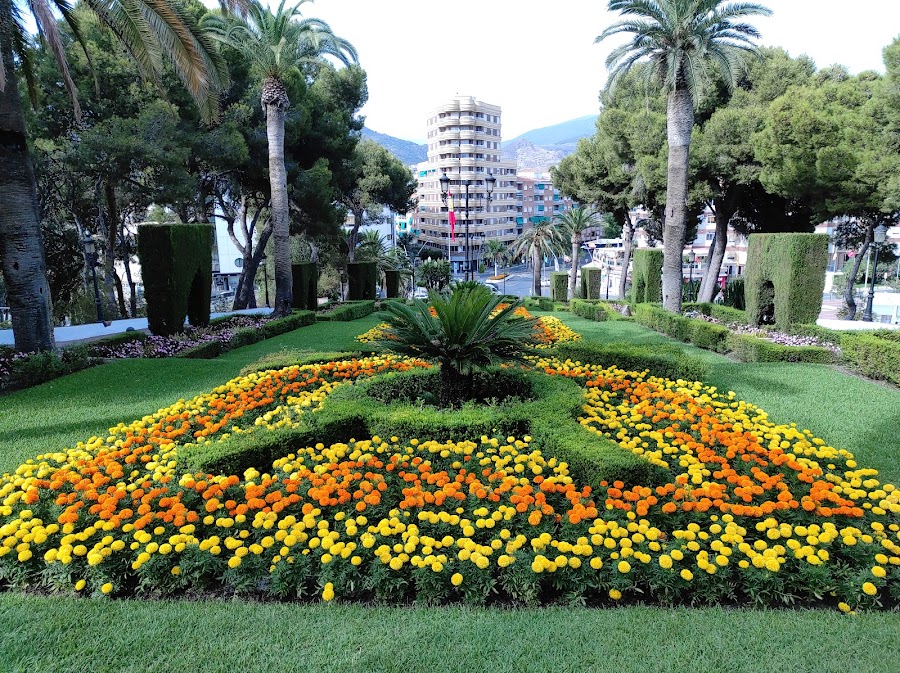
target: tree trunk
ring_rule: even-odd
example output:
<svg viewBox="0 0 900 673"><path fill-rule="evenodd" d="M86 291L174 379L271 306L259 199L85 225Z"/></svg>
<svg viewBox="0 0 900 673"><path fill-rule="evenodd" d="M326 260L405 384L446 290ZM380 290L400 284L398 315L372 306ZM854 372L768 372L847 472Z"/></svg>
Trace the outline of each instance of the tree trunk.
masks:
<svg viewBox="0 0 900 673"><path fill-rule="evenodd" d="M569 282L569 300L574 299L577 285L577 279L579 259L581 243L581 238L580 234L573 234L571 241L572 245L572 258Z"/></svg>
<svg viewBox="0 0 900 673"><path fill-rule="evenodd" d="M857 311L857 307L854 296L854 288L861 264L867 253L872 242L874 226L872 222L867 228L866 235L863 245L856 255L852 269L846 283L844 295L844 304L843 308L845 313L844 319L854 321Z"/></svg>
<svg viewBox="0 0 900 673"><path fill-rule="evenodd" d="M533 296L541 296L541 287L542 263L539 252L535 250L532 255L533 271Z"/></svg>
<svg viewBox="0 0 900 673"><path fill-rule="evenodd" d="M625 213L622 236L624 241L623 256L624 258L619 283L619 299L624 300L626 296L627 275L632 256L634 233L634 228L630 214L626 209Z"/></svg>
<svg viewBox="0 0 900 673"><path fill-rule="evenodd" d="M348 240L348 262L355 262L356 260L355 254L358 243L360 226L361 226L365 213L365 209L354 209L351 211L354 216L354 224L349 233Z"/></svg>
<svg viewBox="0 0 900 673"><path fill-rule="evenodd" d="M105 259L104 269L106 290L112 305L118 306L119 317L126 318L124 299L121 290L121 281L116 274L114 265L116 253L119 223L119 216L115 191L115 186L107 180L104 184L104 197L106 204L106 237L107 253Z"/></svg>
<svg viewBox="0 0 900 673"><path fill-rule="evenodd" d="M232 310L238 310L257 307L255 291L255 279L264 254L266 246L273 230L270 222L263 230L252 254L244 254L242 268ZM251 249L249 242L245 247L245 251Z"/></svg>
<svg viewBox="0 0 900 673"><path fill-rule="evenodd" d="M52 319L52 304L47 276L46 261L40 226L38 200L32 164L28 152L24 117L17 87L17 77L10 46L12 7L10 0L0 0L0 54L7 74L5 87L0 93L0 256L10 310L16 350L24 352L51 350L54 346Z"/></svg>
<svg viewBox="0 0 900 673"><path fill-rule="evenodd" d="M113 271L113 279L117 306L120 318L127 318L128 316L124 296L124 288L121 279L115 271Z"/></svg>
<svg viewBox="0 0 900 673"><path fill-rule="evenodd" d="M689 155L691 135L694 122L693 102L689 90L677 88L668 95L667 120L668 154L666 212L663 232L664 256L662 279L663 307L671 312L680 313L683 281L682 258L685 241L689 174Z"/></svg>
<svg viewBox="0 0 900 673"><path fill-rule="evenodd" d="M706 268L701 283L698 299L699 303L707 303L712 301L727 247L728 225L731 217L726 218L720 209L716 209L716 228L707 258Z"/></svg>
<svg viewBox="0 0 900 673"><path fill-rule="evenodd" d="M130 311L130 315L133 319L137 317L137 308L136 285L131 274L130 261L129 256L126 254L124 258L124 268L130 294L129 299Z"/></svg>
<svg viewBox="0 0 900 673"><path fill-rule="evenodd" d="M287 179L284 158L284 125L285 111L288 105L287 94L283 83L276 79L268 78L263 85L262 104L266 116L271 196L271 216L273 224L275 275L275 299L272 317L288 316L292 310L292 282L289 221L289 206L287 192Z"/></svg>

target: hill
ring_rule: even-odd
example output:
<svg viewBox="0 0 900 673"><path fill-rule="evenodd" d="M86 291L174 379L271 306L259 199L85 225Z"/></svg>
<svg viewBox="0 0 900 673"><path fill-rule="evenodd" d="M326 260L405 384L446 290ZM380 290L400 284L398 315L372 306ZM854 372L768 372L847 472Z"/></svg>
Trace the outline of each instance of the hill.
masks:
<svg viewBox="0 0 900 673"><path fill-rule="evenodd" d="M588 115L553 125L529 131L509 141L503 143L504 146L509 145L525 140L542 147L575 145L579 139L594 134L597 115Z"/></svg>
<svg viewBox="0 0 900 673"><path fill-rule="evenodd" d="M364 138L368 138L380 144L402 161L404 164L409 165L425 161L427 158L427 147L423 144L419 144L374 131L364 126L362 134Z"/></svg>

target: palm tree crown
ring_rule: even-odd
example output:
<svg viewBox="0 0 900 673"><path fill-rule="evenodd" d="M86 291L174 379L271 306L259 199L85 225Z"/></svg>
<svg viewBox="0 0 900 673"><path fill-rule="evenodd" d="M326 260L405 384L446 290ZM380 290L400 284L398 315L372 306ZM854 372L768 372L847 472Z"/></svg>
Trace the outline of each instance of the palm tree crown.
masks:
<svg viewBox="0 0 900 673"><path fill-rule="evenodd" d="M599 42L613 35L629 33L633 39L611 51L606 61L612 84L641 60L647 60L653 66L646 71L649 76L655 77L665 90L688 89L696 103L705 87L712 79L711 66L715 64L719 75L729 87L735 85L743 65L745 54L757 52L753 40L761 35L756 28L741 20L752 15L770 16L771 11L762 5L745 2L726 2L722 0L610 0L609 11L618 11L629 17L606 28L594 41Z"/></svg>
<svg viewBox="0 0 900 673"><path fill-rule="evenodd" d="M600 224L599 218L593 210L581 206L577 206L556 217L557 225L564 236L569 236L571 243L571 265L569 283L569 297L574 298L577 281L578 265L582 242L584 233Z"/></svg>
<svg viewBox="0 0 900 673"><path fill-rule="evenodd" d="M533 288L535 295L540 295L541 266L543 258L557 254L561 250L563 241L560 230L555 223L549 220L544 220L534 223L532 228L523 232L512 244L511 251L514 256L529 256L533 265Z"/></svg>

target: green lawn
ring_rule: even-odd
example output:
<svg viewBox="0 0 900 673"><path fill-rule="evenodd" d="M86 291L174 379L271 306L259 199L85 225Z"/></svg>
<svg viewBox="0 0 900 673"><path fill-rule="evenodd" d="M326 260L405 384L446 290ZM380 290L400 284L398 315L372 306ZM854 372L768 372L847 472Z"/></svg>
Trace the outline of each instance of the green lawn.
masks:
<svg viewBox="0 0 900 673"><path fill-rule="evenodd" d="M689 673L842 672L849 670L871 673L897 671L898 615L872 613L849 618L838 613L704 609L663 609L636 607L604 610L553 608L526 610L447 608L377 608L357 606L284 604L100 601L66 598L38 598L13 595L0 597L0 671L55 671L99 673L206 671L318 671L403 672L459 671L469 673L533 672L580 673L668 671Z"/></svg>
<svg viewBox="0 0 900 673"><path fill-rule="evenodd" d="M606 610L559 608L527 610L444 608L391 608L239 602L169 602L107 601L0 594L0 672L85 671L367 671L751 671L896 671L900 615L873 613L852 617L821 611L625 608ZM331 350L355 348L354 337L379 322L377 316L349 323L321 323L230 353L214 361L168 360L115 362L0 399L0 471L12 469L27 457L59 448L208 389L236 375L241 367L270 351L288 348ZM900 482L897 429L900 425L900 391L850 377L823 365L737 364L722 356L683 346L711 363L711 383L761 405L777 421L796 421L834 444L855 451L861 465L877 467L889 481ZM672 344L670 339L632 323L594 323L566 314L555 314L590 340Z"/></svg>

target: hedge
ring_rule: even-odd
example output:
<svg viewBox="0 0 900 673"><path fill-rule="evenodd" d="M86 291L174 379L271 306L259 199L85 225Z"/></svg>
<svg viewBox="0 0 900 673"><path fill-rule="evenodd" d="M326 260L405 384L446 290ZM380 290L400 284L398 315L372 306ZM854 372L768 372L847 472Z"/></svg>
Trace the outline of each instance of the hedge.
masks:
<svg viewBox="0 0 900 673"><path fill-rule="evenodd" d="M286 333L307 325L313 324L316 320L315 312L309 311L295 311L291 315L269 321L262 325L259 329L245 328L235 330L230 341L225 342L220 340L207 342L181 352L175 357L193 359L213 359L226 352Z"/></svg>
<svg viewBox="0 0 900 673"><path fill-rule="evenodd" d="M166 336L183 331L186 316L192 326L209 324L212 281L212 258L213 228L208 224L142 224L137 227L137 251L141 264L149 327L154 334Z"/></svg>
<svg viewBox="0 0 900 673"><path fill-rule="evenodd" d="M691 338L691 319L650 304L638 304L634 310L634 317L637 322L680 341L689 342Z"/></svg>
<svg viewBox="0 0 900 673"><path fill-rule="evenodd" d="M687 303L682 306L685 312L692 311L696 311L720 321L726 324L734 323L743 324L747 324L747 315L745 311L736 309L725 305L713 303Z"/></svg>
<svg viewBox="0 0 900 673"><path fill-rule="evenodd" d="M278 351L271 352L241 368L240 372L242 376L257 372L283 369L290 366L321 363L347 359L357 359L363 356L360 351L344 351L322 352L297 349L283 349Z"/></svg>
<svg viewBox="0 0 900 673"><path fill-rule="evenodd" d="M551 272L550 276L551 280L551 296L553 301L564 302L568 301L568 292L569 274L566 272Z"/></svg>
<svg viewBox="0 0 900 673"><path fill-rule="evenodd" d="M573 299L570 305L570 311L576 315L594 321L607 321L609 318L609 314L604 306L597 302L592 302L580 299Z"/></svg>
<svg viewBox="0 0 900 673"><path fill-rule="evenodd" d="M350 301L371 300L376 300L377 272L377 267L375 262L352 262L347 265L348 283L348 298Z"/></svg>
<svg viewBox="0 0 900 673"><path fill-rule="evenodd" d="M781 330L788 330L792 324L815 323L821 309L828 255L829 236L822 234L752 234L749 238L744 291L748 323L755 326L771 321Z"/></svg>
<svg viewBox="0 0 900 673"><path fill-rule="evenodd" d="M528 309L534 309L542 311L551 312L554 310L554 301L550 298L535 296L531 296L524 300L523 305Z"/></svg>
<svg viewBox="0 0 900 673"><path fill-rule="evenodd" d="M384 402L371 396L372 389L391 381L412 383L417 378L436 377L438 372L431 370L386 375L340 387L331 394L318 412L303 417L298 427L271 432L234 435L225 441L200 445L187 452L186 460L196 469L210 473L240 474L249 467L268 469L273 460L304 447L348 441L352 438L374 436L396 436L403 442L427 436L444 441L468 438L480 434L533 435L532 447L568 463L570 473L575 481L597 487L603 481L621 480L629 484L655 485L668 480L668 472L624 449L611 440L599 436L581 426L577 419L582 412L584 390L570 379L534 373L522 374L529 384L533 395L531 400L463 408L451 414L432 406L405 402Z"/></svg>
<svg viewBox="0 0 900 673"><path fill-rule="evenodd" d="M558 357L606 367L615 366L626 371L649 371L651 375L676 380L702 381L709 376L709 366L697 357L686 354L678 346L656 345L651 346L622 344L593 344L579 341L559 345L554 350Z"/></svg>
<svg viewBox="0 0 900 673"><path fill-rule="evenodd" d="M798 362L828 364L834 364L835 356L828 348L812 346L791 346L775 344L767 340L749 335L729 334L727 341L728 347L733 356L744 362Z"/></svg>
<svg viewBox="0 0 900 673"><path fill-rule="evenodd" d="M900 385L900 340L900 332L890 332L887 337L879 332L874 333L859 333L847 334L841 339L842 359L850 368L870 378L888 381L896 385Z"/></svg>
<svg viewBox="0 0 900 673"><path fill-rule="evenodd" d="M662 302L662 283L663 251L656 249L639 249L634 251L633 258L632 291L632 301L637 304L658 302Z"/></svg>
<svg viewBox="0 0 900 673"><path fill-rule="evenodd" d="M600 268L588 267L581 267L582 289L582 299L591 300L596 300L601 298L602 286L602 271Z"/></svg>
<svg viewBox="0 0 900 673"><path fill-rule="evenodd" d="M317 286L318 276L318 270L315 262L306 262L292 265L292 308L299 310L306 310L315 311L318 304L318 290Z"/></svg>
<svg viewBox="0 0 900 673"><path fill-rule="evenodd" d="M359 301L350 301L341 303L323 313L317 314L317 320L322 321L342 321L346 322L365 317L372 314L375 309L375 302L370 300L363 300Z"/></svg>
<svg viewBox="0 0 900 673"><path fill-rule="evenodd" d="M389 269L384 271L385 281L385 294L386 298L398 298L400 295L400 272L395 269Z"/></svg>

